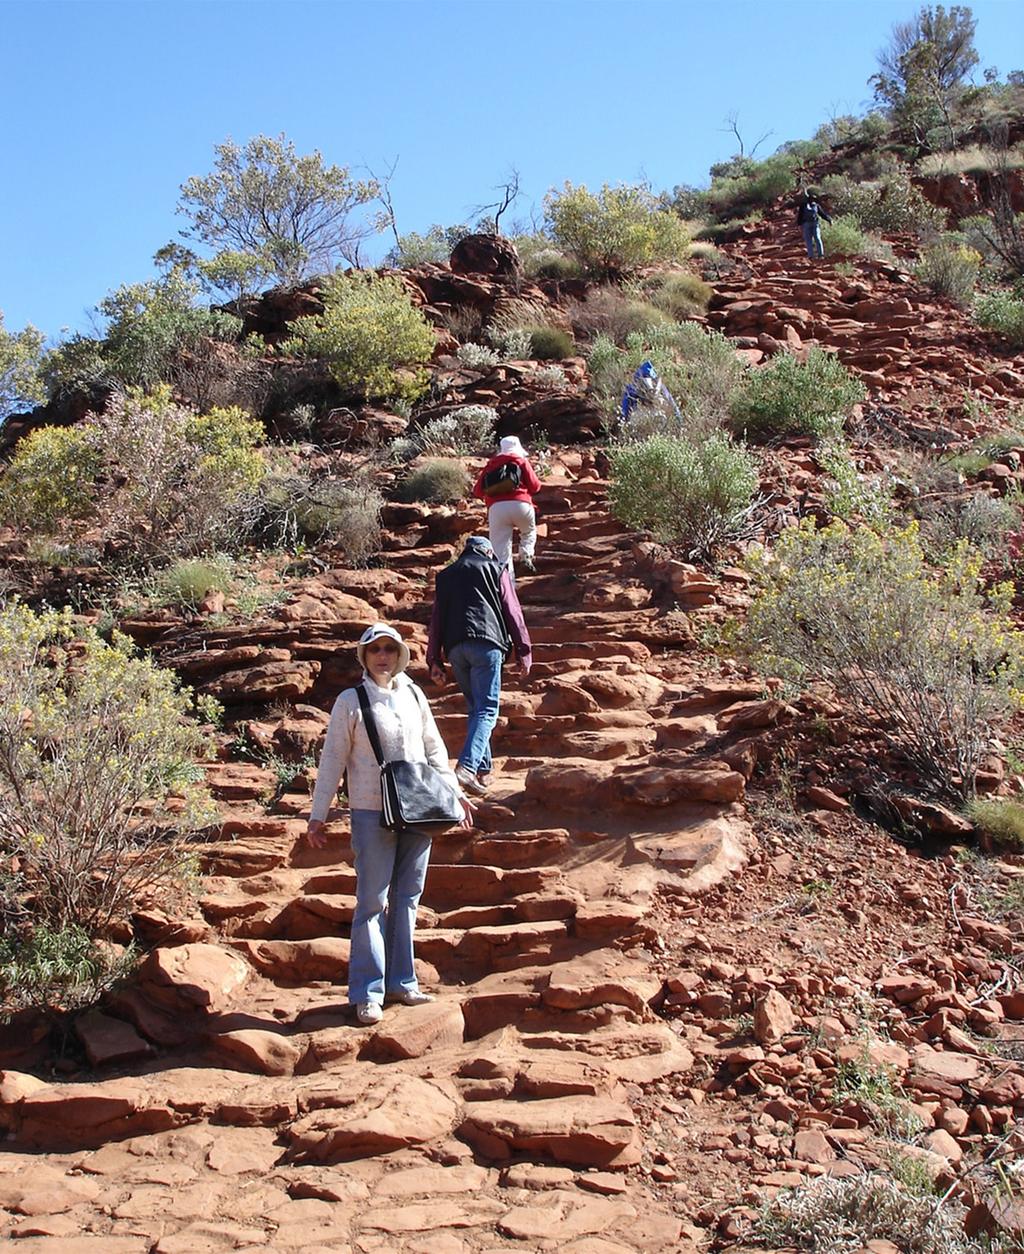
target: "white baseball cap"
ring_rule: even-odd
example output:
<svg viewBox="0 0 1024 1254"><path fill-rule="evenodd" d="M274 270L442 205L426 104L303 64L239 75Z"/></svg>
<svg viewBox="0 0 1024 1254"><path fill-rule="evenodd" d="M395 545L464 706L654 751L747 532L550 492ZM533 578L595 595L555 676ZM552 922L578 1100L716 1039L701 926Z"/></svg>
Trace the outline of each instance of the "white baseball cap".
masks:
<svg viewBox="0 0 1024 1254"><path fill-rule="evenodd" d="M357 657L360 664L365 669L365 649L368 644L381 637L386 637L397 643L399 652L399 661L395 673L400 673L408 667L411 659L409 649L396 629L385 623L377 623L370 626L360 638L356 648Z"/></svg>

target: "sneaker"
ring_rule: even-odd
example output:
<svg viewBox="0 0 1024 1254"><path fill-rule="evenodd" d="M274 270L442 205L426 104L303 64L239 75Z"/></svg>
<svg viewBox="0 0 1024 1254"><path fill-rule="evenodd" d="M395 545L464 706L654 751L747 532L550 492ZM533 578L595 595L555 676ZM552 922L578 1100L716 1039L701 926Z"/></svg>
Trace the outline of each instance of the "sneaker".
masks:
<svg viewBox="0 0 1024 1254"><path fill-rule="evenodd" d="M455 774L457 779L464 789L475 795L481 796L485 794L487 790L486 785L482 784L474 773L467 767L461 764L456 767Z"/></svg>
<svg viewBox="0 0 1024 1254"><path fill-rule="evenodd" d="M380 1023L383 1017L383 1007L377 1003L367 1001L357 1005L357 1019L360 1024L364 1026L371 1026Z"/></svg>
<svg viewBox="0 0 1024 1254"><path fill-rule="evenodd" d="M530 574L536 574L536 567L532 557L522 557L520 560L520 566L523 572Z"/></svg>
<svg viewBox="0 0 1024 1254"><path fill-rule="evenodd" d="M419 990L399 990L387 994L385 1000L389 1002L409 1006L418 1006L433 1002L436 998L432 995Z"/></svg>

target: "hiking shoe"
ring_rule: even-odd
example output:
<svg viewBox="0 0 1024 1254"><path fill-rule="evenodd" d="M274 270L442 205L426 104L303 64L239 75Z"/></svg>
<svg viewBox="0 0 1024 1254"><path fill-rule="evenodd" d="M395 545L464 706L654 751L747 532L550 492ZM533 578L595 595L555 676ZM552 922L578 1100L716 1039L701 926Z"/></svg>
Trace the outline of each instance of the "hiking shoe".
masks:
<svg viewBox="0 0 1024 1254"><path fill-rule="evenodd" d="M418 1006L433 1002L434 996L419 990L399 990L386 995L386 1001L407 1006Z"/></svg>
<svg viewBox="0 0 1024 1254"><path fill-rule="evenodd" d="M455 774L457 779L464 789L473 794L479 796L484 795L488 791L486 787L469 768L460 764L456 767Z"/></svg>
<svg viewBox="0 0 1024 1254"><path fill-rule="evenodd" d="M520 560L520 566L522 571L529 574L536 574L536 566L532 557L522 557Z"/></svg>
<svg viewBox="0 0 1024 1254"><path fill-rule="evenodd" d="M380 1023L383 1017L383 1007L377 1003L367 1001L357 1005L357 1019L360 1024L364 1026L372 1026Z"/></svg>

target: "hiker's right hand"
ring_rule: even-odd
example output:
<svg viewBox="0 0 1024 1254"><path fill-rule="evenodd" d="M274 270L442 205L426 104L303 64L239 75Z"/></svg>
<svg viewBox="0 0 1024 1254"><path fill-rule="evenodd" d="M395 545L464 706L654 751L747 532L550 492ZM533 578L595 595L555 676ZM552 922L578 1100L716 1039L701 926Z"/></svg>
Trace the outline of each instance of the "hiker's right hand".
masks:
<svg viewBox="0 0 1024 1254"><path fill-rule="evenodd" d="M443 684L445 681L445 673L443 668L440 664L434 663L430 669L430 676L433 682L437 684Z"/></svg>
<svg viewBox="0 0 1024 1254"><path fill-rule="evenodd" d="M326 847L327 843L327 838L325 830L325 822L311 819L308 824L305 836L307 844L314 849L322 849Z"/></svg>

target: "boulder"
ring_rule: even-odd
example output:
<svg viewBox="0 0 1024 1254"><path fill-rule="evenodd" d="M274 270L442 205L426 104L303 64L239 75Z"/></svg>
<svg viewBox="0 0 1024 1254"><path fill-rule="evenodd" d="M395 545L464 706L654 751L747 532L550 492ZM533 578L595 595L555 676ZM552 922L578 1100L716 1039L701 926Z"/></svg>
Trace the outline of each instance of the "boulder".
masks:
<svg viewBox="0 0 1024 1254"><path fill-rule="evenodd" d="M519 1153L544 1155L558 1162L579 1166L604 1167L636 1160L636 1125L633 1113L624 1103L601 1097L576 1097L570 1100L496 1101L470 1104L458 1134L484 1157L503 1162Z"/></svg>

